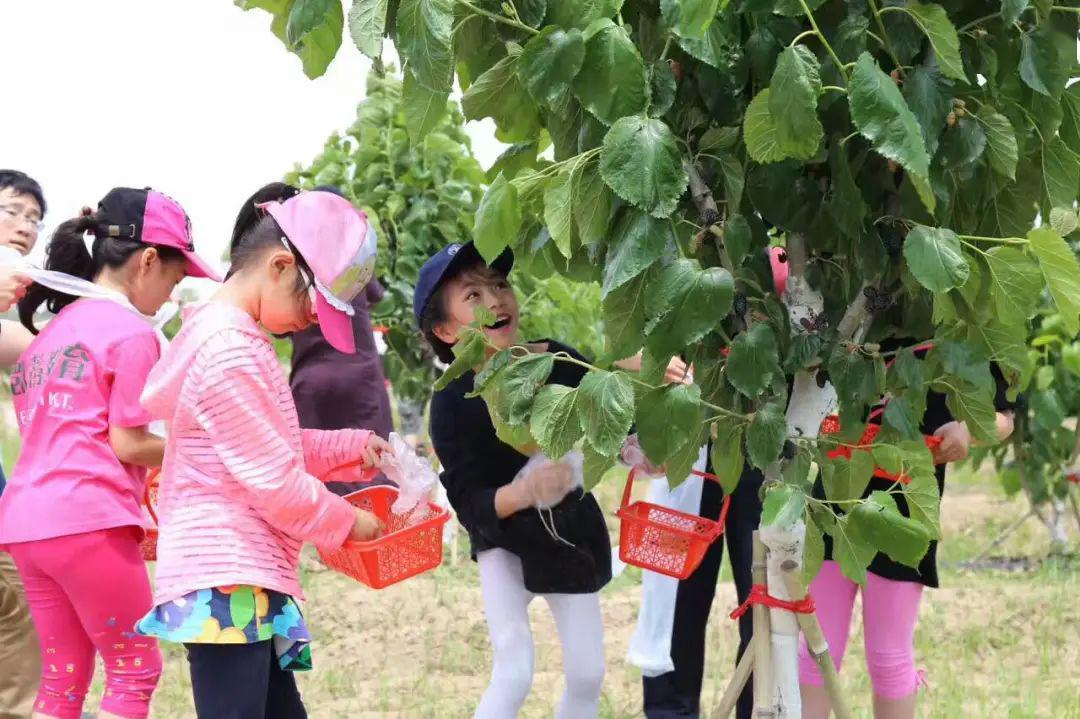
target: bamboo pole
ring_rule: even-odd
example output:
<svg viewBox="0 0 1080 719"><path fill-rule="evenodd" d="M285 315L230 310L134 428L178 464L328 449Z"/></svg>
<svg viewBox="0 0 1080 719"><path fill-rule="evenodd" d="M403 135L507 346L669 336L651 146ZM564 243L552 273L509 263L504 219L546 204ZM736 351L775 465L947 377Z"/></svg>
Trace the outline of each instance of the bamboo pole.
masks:
<svg viewBox="0 0 1080 719"><path fill-rule="evenodd" d="M755 662L755 647L753 641L747 647L737 665L735 672L726 689L717 708L713 713L711 719L728 719L735 708L739 698L748 681Z"/></svg>
<svg viewBox="0 0 1080 719"><path fill-rule="evenodd" d="M773 676L771 636L771 626L768 607L755 603L752 607L754 656L753 669L753 677L755 716L761 719L775 719L775 693ZM753 554L752 575L754 584L767 585L766 548L760 538L760 533L756 530L753 534Z"/></svg>
<svg viewBox="0 0 1080 719"><path fill-rule="evenodd" d="M838 674L833 662L819 622L815 613L804 614L796 612L795 616L806 641L810 654L818 665L824 680L824 685L831 702L834 714L837 719L853 719L850 709L847 705L842 693ZM798 574L800 567L796 562L785 562L782 568L784 570L783 579L791 598L796 602L807 595L806 585Z"/></svg>

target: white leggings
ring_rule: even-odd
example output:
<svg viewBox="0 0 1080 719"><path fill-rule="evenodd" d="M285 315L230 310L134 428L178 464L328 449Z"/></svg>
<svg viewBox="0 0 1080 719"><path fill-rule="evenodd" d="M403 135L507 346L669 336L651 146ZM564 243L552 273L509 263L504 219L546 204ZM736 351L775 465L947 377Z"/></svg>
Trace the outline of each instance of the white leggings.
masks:
<svg viewBox="0 0 1080 719"><path fill-rule="evenodd" d="M474 715L475 719L511 719L516 716L530 691L533 677L534 647L527 609L535 594L525 589L521 562L518 556L508 551L496 548L478 553L478 562L483 601L494 653L491 681ZM603 626L598 593L584 594L543 594L553 615L561 643L566 686L555 719L594 719L597 715L604 674Z"/></svg>

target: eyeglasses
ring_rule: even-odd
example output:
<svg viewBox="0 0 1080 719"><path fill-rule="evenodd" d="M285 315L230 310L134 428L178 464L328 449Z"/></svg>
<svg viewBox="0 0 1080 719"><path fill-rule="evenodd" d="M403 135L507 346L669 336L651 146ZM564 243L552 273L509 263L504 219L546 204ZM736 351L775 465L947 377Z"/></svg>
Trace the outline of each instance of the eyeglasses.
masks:
<svg viewBox="0 0 1080 719"><path fill-rule="evenodd" d="M17 206L0 205L0 213L7 217L13 221L21 220L27 223L39 234L44 228L44 224L36 215L23 210Z"/></svg>

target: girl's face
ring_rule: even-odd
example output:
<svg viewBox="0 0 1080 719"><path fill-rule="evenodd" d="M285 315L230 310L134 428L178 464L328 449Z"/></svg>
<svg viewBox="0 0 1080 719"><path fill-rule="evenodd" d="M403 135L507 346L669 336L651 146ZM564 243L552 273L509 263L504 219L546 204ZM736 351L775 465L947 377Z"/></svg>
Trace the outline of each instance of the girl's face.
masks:
<svg viewBox="0 0 1080 719"><path fill-rule="evenodd" d="M258 321L270 334L283 335L300 331L317 322L314 280L307 271L299 267L295 256L287 248L269 252L259 269L258 280Z"/></svg>
<svg viewBox="0 0 1080 719"><path fill-rule="evenodd" d="M137 253L130 261L134 263L129 286L129 301L144 315L152 316L168 301L176 287L186 274L186 263L182 260L163 260L155 247L150 247Z"/></svg>
<svg viewBox="0 0 1080 719"><path fill-rule="evenodd" d="M484 307L495 316L495 322L483 330L490 343L501 350L518 344L519 310L516 295L506 277L493 269L481 266L463 272L446 283L442 291L442 298L448 320L434 328L435 335L444 342L451 344L456 342L460 331L475 321L476 307Z"/></svg>

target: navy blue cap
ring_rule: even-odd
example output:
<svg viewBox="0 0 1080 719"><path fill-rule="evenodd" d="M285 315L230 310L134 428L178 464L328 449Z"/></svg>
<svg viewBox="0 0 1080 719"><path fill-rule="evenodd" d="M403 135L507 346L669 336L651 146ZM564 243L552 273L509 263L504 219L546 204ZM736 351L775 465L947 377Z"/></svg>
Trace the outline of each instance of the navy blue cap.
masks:
<svg viewBox="0 0 1080 719"><path fill-rule="evenodd" d="M454 243L446 246L426 261L419 272L414 294L414 314L418 327L432 296L446 277L452 276L455 269L465 264L471 264L477 261L484 262L472 241L464 244ZM507 249L488 266L508 275L513 266L514 259L511 251Z"/></svg>

